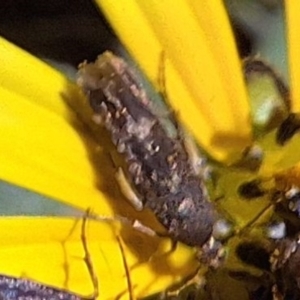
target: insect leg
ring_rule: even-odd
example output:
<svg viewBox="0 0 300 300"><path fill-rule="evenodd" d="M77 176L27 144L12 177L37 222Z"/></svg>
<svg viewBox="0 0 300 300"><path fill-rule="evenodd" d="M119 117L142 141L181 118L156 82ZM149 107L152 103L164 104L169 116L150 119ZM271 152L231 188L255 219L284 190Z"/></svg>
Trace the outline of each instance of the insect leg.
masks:
<svg viewBox="0 0 300 300"><path fill-rule="evenodd" d="M122 254L122 258L125 271L126 275L128 291L130 300L134 300L135 299L133 291L133 286L131 280L130 272L128 264L126 259L125 252L123 244L123 242L120 236L117 236L117 240L119 244L121 253Z"/></svg>
<svg viewBox="0 0 300 300"><path fill-rule="evenodd" d="M143 204L139 197L137 196L135 192L132 188L124 173L123 169L119 167L115 175L115 177L119 185L120 189L122 193L131 204L137 211L141 211L143 208Z"/></svg>
<svg viewBox="0 0 300 300"><path fill-rule="evenodd" d="M84 260L86 264L87 268L93 284L94 290L93 294L84 299L97 299L99 295L99 288L98 279L94 268L92 262L91 257L89 253L87 242L86 233L86 225L89 214L89 209L84 216L83 218L81 232L81 239L84 250Z"/></svg>

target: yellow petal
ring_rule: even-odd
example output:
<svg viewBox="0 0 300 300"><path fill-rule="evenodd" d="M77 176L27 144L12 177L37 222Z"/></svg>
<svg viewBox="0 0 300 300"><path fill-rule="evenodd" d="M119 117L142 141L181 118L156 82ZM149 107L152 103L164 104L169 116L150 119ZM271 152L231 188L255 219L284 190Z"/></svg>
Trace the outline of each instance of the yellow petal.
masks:
<svg viewBox="0 0 300 300"><path fill-rule="evenodd" d="M69 116L68 108L62 100L62 95L60 94L70 89L74 89L72 86L61 73L52 68L45 63L0 37L0 51L1 55L0 60L1 65L0 76L0 86L4 88L19 94L36 103L62 116Z"/></svg>
<svg viewBox="0 0 300 300"><path fill-rule="evenodd" d="M0 219L1 232L0 269L2 274L35 280L44 284L67 290L85 296L92 294L93 290L93 282L83 259L85 252L80 238L82 220L69 218L23 217L8 217ZM123 299L128 299L129 288L124 259L127 265L133 292L136 299L151 293L159 292L169 285L179 280L186 271L197 267L194 260L187 261L187 254L189 250L181 248L177 254L173 253L167 256L160 255L152 257L150 261L142 262L136 257L146 259L150 252L144 248L146 242L136 231L132 231L123 243L124 249L124 254L115 234L120 234L117 224L108 224L88 220L86 236L93 268L95 269L100 289L100 299L113 299L119 296ZM147 247L154 247L157 241L147 243ZM139 242L139 248L132 246ZM178 260L176 269L174 262Z"/></svg>
<svg viewBox="0 0 300 300"><path fill-rule="evenodd" d="M84 260L84 251L82 243L80 239L81 229L81 223L79 219L63 218L44 218L39 217L33 218L18 217L0 218L1 229L0 268L2 274L26 278L85 296L92 294L94 290L93 283ZM103 223L88 221L87 240L89 254L99 282L101 299L109 299L114 298L118 293L120 294L128 289L121 251L117 241L112 227ZM93 235L94 239L90 239ZM94 237L98 236L98 240Z"/></svg>
<svg viewBox="0 0 300 300"><path fill-rule="evenodd" d="M300 67L299 69L300 63L300 45L299 40L300 34L299 36L300 20L299 16L300 6L300 2L296 1L286 0L285 5L287 25L287 40L288 46L289 68L291 94L292 112L300 112Z"/></svg>
<svg viewBox="0 0 300 300"><path fill-rule="evenodd" d="M108 153L104 153L102 149L87 132L82 124L78 121L76 116L65 102L65 98L69 97L75 100L79 98L83 99L78 88L67 80L64 76L46 64L22 50L2 39L0 45L2 53L1 58L2 72L0 92L1 98L0 108L2 133L1 140L2 154L0 158L1 166L0 175L2 179L68 203L83 209L91 208L95 211L99 211L103 214L111 214L111 209L105 200L106 197L99 188L103 179L102 170L106 169L113 178L113 170ZM24 73L25 69L29 74Z"/></svg>
<svg viewBox="0 0 300 300"><path fill-rule="evenodd" d="M63 201L86 210L89 207L104 214L111 212L108 205L103 204L105 197L97 187L97 174L89 159L88 146L97 153L97 145L88 135L82 136L61 117L45 108L38 106L24 98L5 89L0 89L1 101L0 105L1 117L1 153L0 160L1 168L0 175L2 179Z"/></svg>
<svg viewBox="0 0 300 300"><path fill-rule="evenodd" d="M163 51L166 57L165 66L166 91L172 107L179 113L181 119L202 146L218 159L225 159L248 144L251 139L247 99L240 66L222 3L216 0L205 4L198 4L194 1L176 1L176 5L171 1L167 0L161 1L126 1L96 0L99 4L122 41L137 60L152 82L157 82L157 76L160 66L159 59Z"/></svg>

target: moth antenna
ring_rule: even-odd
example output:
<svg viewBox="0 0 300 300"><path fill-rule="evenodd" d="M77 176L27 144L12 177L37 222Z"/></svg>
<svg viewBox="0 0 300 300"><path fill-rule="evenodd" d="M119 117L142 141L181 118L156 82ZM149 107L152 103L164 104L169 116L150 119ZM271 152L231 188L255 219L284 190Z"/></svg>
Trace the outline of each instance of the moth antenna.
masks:
<svg viewBox="0 0 300 300"><path fill-rule="evenodd" d="M159 92L164 100L167 106L168 110L167 115L170 119L174 125L176 129L177 130L181 131L182 129L177 119L178 115L178 112L174 111L174 109L170 107L170 103L168 93L167 87L166 72L166 53L163 49L160 54L158 70L158 84Z"/></svg>
<svg viewBox="0 0 300 300"><path fill-rule="evenodd" d="M158 77L158 81L159 91L163 96L163 97L167 99L166 79L165 69L166 65L166 54L164 50L162 50L160 54L159 60Z"/></svg>

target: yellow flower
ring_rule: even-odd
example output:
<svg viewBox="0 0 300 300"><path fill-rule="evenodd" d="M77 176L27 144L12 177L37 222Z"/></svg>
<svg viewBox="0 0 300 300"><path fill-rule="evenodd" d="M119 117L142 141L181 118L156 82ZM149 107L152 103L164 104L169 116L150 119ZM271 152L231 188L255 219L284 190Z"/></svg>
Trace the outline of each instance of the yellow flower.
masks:
<svg viewBox="0 0 300 300"><path fill-rule="evenodd" d="M158 84L157 76L160 64L161 52L165 55L165 69L166 91L175 112L179 112L180 119L191 132L198 142L212 155L220 160L229 159L241 149L250 143L251 136L249 112L246 93L241 71L241 66L237 54L233 37L223 4L218 0L210 1L204 5L198 1L176 1L176 5L171 1L118 1L96 0L107 16L118 35L154 84ZM218 115L218 111L223 113Z"/></svg>
<svg viewBox="0 0 300 300"><path fill-rule="evenodd" d="M0 111L1 132L0 179L76 207L84 212L90 208L94 214L106 216L122 215L141 219L147 224L153 224L147 212L137 213L129 206L115 186L114 175L115 170L110 158L111 147L109 141L102 139L80 121L76 112L83 116L89 126L91 112L78 88L57 71L1 38L0 42L1 76L0 88L1 98ZM172 0L131 1L100 0L96 1L105 13L129 51L136 59L155 87L159 90L158 77L162 52L165 58L164 65L165 86L168 99L180 119L206 151L218 160L229 161L252 141L249 107L240 64L228 21L222 1L212 0L203 5L201 1L177 0L175 6ZM89 221L87 235L89 250L100 286L100 299L110 299L119 296L128 298L131 288L135 297L143 297L162 290L195 271L198 266L193 249L179 244L176 251L169 255L162 255L170 248L170 240L148 237L118 222ZM80 237L80 228L72 218L42 217L7 217L0 219L1 232L0 267L1 273L33 279L83 295L91 294L93 290L92 281L83 260L83 249ZM297 100L297 67L291 69L294 111L300 109ZM294 9L287 4L288 20L292 25ZM131 287L125 269L124 260L129 267ZM116 237L123 238L124 254ZM289 35L292 47L293 29L291 25ZM291 59L297 56L290 47Z"/></svg>

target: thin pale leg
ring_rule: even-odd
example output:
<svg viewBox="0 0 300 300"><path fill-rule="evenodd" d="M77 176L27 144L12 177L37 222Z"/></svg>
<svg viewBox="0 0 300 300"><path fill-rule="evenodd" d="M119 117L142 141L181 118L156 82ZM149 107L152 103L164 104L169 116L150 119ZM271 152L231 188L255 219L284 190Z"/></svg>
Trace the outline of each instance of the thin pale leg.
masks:
<svg viewBox="0 0 300 300"><path fill-rule="evenodd" d="M186 150L189 157L189 160L193 169L195 174L199 176L205 180L209 179L211 176L211 170L209 166L207 165L206 160L207 160L205 156L201 156L201 155L197 146L195 142L191 136L182 129L180 129L181 134L185 149Z"/></svg>
<svg viewBox="0 0 300 300"><path fill-rule="evenodd" d="M151 237L157 237L170 238L171 244L170 250L166 251L163 255L159 253L159 256L164 256L168 255L172 253L176 250L177 245L177 241L171 239L170 235L167 233L157 232L151 228L143 224L143 223L136 219L135 220L131 220L125 217L121 216L108 217L93 215L92 214L88 216L92 218L99 221L112 222L118 221L125 225L129 226L138 231ZM137 266L138 265L131 267L133 268Z"/></svg>
<svg viewBox="0 0 300 300"><path fill-rule="evenodd" d="M132 188L126 177L122 168L118 168L117 173L116 171L115 177L119 185L120 189L122 193L130 203L137 211L141 211L143 208L143 203L139 197L136 194Z"/></svg>
<svg viewBox="0 0 300 300"><path fill-rule="evenodd" d="M160 58L158 72L158 81L159 91L162 96L165 100L167 104L169 103L168 99L169 99L167 90L166 79L166 55L164 51L162 51L160 55ZM177 118L178 113L173 110L174 109L169 107L167 115L158 115L162 118L168 117L174 124L177 130L178 123L177 122L176 116Z"/></svg>
<svg viewBox="0 0 300 300"><path fill-rule="evenodd" d="M90 277L91 277L94 288L94 290L93 294L86 298L84 299L97 299L99 295L99 288L98 279L95 270L94 270L90 254L89 254L86 236L86 225L89 213L89 211L88 210L86 214L84 217L82 222L81 239L84 250L85 255L84 256L84 260L86 264Z"/></svg>
<svg viewBox="0 0 300 300"><path fill-rule="evenodd" d="M195 272L186 278L181 282L166 290L166 296L171 297L169 298L173 297L178 298L179 294L188 286L192 286L193 285L197 286L198 289L205 286L205 282L206 282L204 274L206 273L203 270L201 273L201 268L197 268Z"/></svg>
<svg viewBox="0 0 300 300"><path fill-rule="evenodd" d="M123 263L126 275L128 291L130 300L134 300L135 299L134 295L133 286L131 280L130 272L129 267L127 263L126 256L125 257L125 252L122 239L120 238L122 237L117 236L117 240L119 244L122 256ZM122 296L121 294L120 297Z"/></svg>

